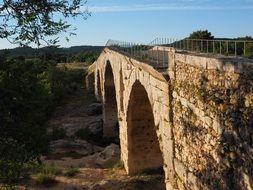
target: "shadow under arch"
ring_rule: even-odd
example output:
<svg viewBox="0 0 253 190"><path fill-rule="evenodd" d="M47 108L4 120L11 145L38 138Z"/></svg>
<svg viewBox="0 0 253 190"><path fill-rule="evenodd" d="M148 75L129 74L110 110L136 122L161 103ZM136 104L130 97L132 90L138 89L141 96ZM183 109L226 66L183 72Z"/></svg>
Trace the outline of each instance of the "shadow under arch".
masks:
<svg viewBox="0 0 253 190"><path fill-rule="evenodd" d="M119 142L119 132L118 115L116 93L114 81L114 77L111 64L110 61L107 61L106 64L105 72L104 93L103 112L104 120L104 124L103 133L104 137L109 138L115 139L116 142Z"/></svg>
<svg viewBox="0 0 253 190"><path fill-rule="evenodd" d="M142 171L153 169L162 168L163 164L163 160L162 153L160 149L159 142L156 132L154 121L154 115L153 117L152 107L149 100L148 95L143 85L138 81L136 81L133 86L131 91L127 114L127 125L128 147L128 174L132 175Z"/></svg>
<svg viewBox="0 0 253 190"><path fill-rule="evenodd" d="M97 72L96 77L97 85L96 86L97 90L96 88L97 92L97 100L100 101L102 100L101 85L100 71L98 69Z"/></svg>

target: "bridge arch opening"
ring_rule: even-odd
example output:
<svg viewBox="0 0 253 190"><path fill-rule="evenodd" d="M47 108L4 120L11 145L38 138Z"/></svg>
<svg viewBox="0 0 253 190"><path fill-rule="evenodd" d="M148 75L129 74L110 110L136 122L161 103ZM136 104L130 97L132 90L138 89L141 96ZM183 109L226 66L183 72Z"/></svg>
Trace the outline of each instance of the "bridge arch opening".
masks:
<svg viewBox="0 0 253 190"><path fill-rule="evenodd" d="M159 142L156 132L154 121L154 115L153 117L152 107L149 100L148 95L143 85L138 81L136 81L133 86L131 91L130 98L127 115L127 131L129 149L128 152L128 174L134 174L144 170L148 170L159 169L164 175L164 172L162 168L163 164L163 160L162 153L160 149Z"/></svg>
<svg viewBox="0 0 253 190"><path fill-rule="evenodd" d="M96 84L97 90L97 94L98 98L97 96L98 101L101 101L102 95L101 90L101 86L100 73L98 69L97 72L97 77L96 75L97 79L96 78L97 82L97 86Z"/></svg>
<svg viewBox="0 0 253 190"><path fill-rule="evenodd" d="M104 137L111 138L113 138L117 143L119 140L119 132L118 115L117 106L116 93L114 81L114 77L111 65L112 64L108 61L107 60L105 72L104 92L104 108L103 112L104 116L104 129L103 134L104 132Z"/></svg>

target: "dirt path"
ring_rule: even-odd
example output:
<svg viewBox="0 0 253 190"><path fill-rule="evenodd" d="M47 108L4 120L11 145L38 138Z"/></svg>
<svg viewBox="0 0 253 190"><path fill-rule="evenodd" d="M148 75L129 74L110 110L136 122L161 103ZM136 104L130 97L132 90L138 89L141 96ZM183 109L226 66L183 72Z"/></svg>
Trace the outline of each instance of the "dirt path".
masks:
<svg viewBox="0 0 253 190"><path fill-rule="evenodd" d="M52 166L60 170L52 182L44 183L38 183L38 176L33 176L32 180L29 180L21 189L35 189L64 190L145 190L165 190L164 179L163 175L159 174L155 174L149 175L145 174L141 174L131 177L126 175L126 173L120 161L120 151L118 146L114 144L106 147L99 146L92 143L89 140L85 140L81 138L83 133L90 131L97 133L101 133L102 125L102 120L101 105L95 102L94 96L86 92L85 89L78 89L76 92L64 99L60 106L57 107L49 123L50 127L50 131L53 135L54 140L51 141L52 152L48 156L44 157L44 163ZM66 177L66 172L74 168L76 171L72 177ZM78 137L78 131L80 132Z"/></svg>

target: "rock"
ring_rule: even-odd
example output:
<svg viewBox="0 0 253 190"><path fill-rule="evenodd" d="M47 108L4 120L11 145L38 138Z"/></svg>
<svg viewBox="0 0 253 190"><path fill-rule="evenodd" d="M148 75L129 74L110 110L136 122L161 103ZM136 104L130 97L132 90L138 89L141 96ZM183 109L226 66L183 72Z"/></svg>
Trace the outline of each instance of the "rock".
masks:
<svg viewBox="0 0 253 190"><path fill-rule="evenodd" d="M92 167L90 166L95 166L103 168L112 164L116 162L120 159L120 149L118 145L115 144L111 144L105 148L102 152L96 153L94 155L87 157L87 166Z"/></svg>
<svg viewBox="0 0 253 190"><path fill-rule="evenodd" d="M91 132L96 135L100 135L101 134L102 136L103 130L103 122L101 117L98 117L97 120L92 120L94 121L89 122L88 127Z"/></svg>
<svg viewBox="0 0 253 190"><path fill-rule="evenodd" d="M86 113L88 116L97 115L101 115L102 113L102 104L100 103L94 103L92 104L91 104L87 107L86 112Z"/></svg>
<svg viewBox="0 0 253 190"><path fill-rule="evenodd" d="M99 152L103 150L104 149L98 146L93 145L84 140L78 140L80 139L73 141L74 140L69 140L61 139L63 140L52 141L50 145L50 146L54 151L56 153L73 152L77 152L78 154L85 155L93 154L95 152Z"/></svg>

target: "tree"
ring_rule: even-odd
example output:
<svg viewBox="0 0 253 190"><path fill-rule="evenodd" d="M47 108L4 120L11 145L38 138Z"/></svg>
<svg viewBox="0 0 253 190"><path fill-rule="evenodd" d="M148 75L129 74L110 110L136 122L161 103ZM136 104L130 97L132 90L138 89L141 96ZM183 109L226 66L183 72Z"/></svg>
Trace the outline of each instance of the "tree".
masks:
<svg viewBox="0 0 253 190"><path fill-rule="evenodd" d="M6 60L2 59L0 66L0 147L0 183L10 184L18 181L20 177L25 174L23 169L31 162L39 158L41 154L47 152L47 142L46 129L43 125L46 120L51 100L51 91L43 84L44 80L40 79L45 66L43 63L29 62L22 60Z"/></svg>
<svg viewBox="0 0 253 190"><path fill-rule="evenodd" d="M189 39L204 39L208 40L210 39L214 39L214 36L212 36L211 32L210 32L207 30L199 30L197 31L196 31L190 34Z"/></svg>
<svg viewBox="0 0 253 190"><path fill-rule="evenodd" d="M80 16L86 19L91 15L86 7L85 9L86 0L3 0L0 6L0 38L4 38L8 39L11 43L15 43L21 45L28 45L34 43L38 45L49 45L56 44L59 40L58 35L63 32L69 36L74 35L74 28L71 28L71 25L64 19L70 17L74 17Z"/></svg>

